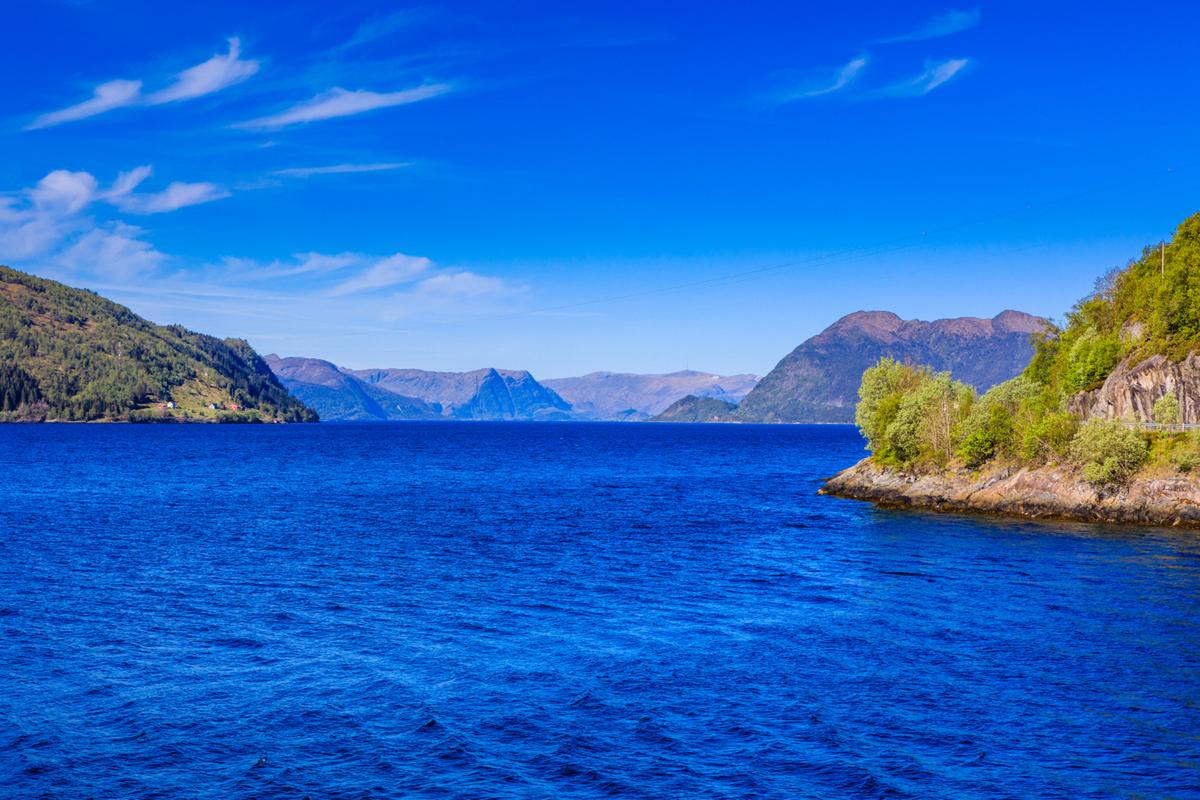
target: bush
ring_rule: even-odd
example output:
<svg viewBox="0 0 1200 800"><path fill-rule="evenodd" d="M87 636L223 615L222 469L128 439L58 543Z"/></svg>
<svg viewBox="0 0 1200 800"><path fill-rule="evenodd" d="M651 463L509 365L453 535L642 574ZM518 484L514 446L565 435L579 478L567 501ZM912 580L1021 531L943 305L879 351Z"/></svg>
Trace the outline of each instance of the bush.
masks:
<svg viewBox="0 0 1200 800"><path fill-rule="evenodd" d="M1132 478L1149 457L1149 450L1145 440L1139 431L1128 428L1119 423L1102 420L1091 420L1082 426L1071 441L1070 450L1073 460L1081 467L1084 479L1098 488L1121 486Z"/></svg>
<svg viewBox="0 0 1200 800"><path fill-rule="evenodd" d="M1155 402L1153 409L1153 416L1156 423L1167 425L1176 425L1180 423L1181 419L1181 411L1179 401L1172 392L1168 392Z"/></svg>
<svg viewBox="0 0 1200 800"><path fill-rule="evenodd" d="M1043 462L1064 459L1069 453L1070 443L1077 430L1077 419L1067 411L1054 411L1035 418L1022 434L1021 451L1022 457L1030 461L1038 461Z"/></svg>
<svg viewBox="0 0 1200 800"><path fill-rule="evenodd" d="M960 442L957 453L972 470L998 456L1009 456L1015 453L1019 431L1032 422L1030 403L1036 399L1042 391L1042 386L1023 376L1006 381L991 388L976 403L958 431Z"/></svg>

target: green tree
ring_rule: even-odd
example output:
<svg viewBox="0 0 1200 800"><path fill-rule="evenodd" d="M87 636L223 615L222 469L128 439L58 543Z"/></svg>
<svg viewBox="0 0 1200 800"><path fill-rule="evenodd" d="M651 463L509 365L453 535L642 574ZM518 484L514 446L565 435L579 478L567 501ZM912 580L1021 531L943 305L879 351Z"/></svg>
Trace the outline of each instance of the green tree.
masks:
<svg viewBox="0 0 1200 800"><path fill-rule="evenodd" d="M1154 403L1153 410L1153 417L1155 422L1164 425L1178 425L1181 421L1181 408L1178 400L1172 392L1167 392Z"/></svg>

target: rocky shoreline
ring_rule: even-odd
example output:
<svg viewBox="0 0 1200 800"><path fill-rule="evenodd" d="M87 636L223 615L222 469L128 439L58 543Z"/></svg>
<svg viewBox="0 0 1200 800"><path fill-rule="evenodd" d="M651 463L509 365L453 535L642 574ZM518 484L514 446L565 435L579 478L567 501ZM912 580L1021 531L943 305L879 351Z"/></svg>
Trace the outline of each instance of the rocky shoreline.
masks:
<svg viewBox="0 0 1200 800"><path fill-rule="evenodd" d="M952 471L919 474L902 472L877 465L868 458L828 479L818 493L872 502L882 507L923 509L942 512L987 513L1029 518L1053 518L1125 524L1200 527L1200 481L1189 476L1139 477L1122 489L1103 493L1081 480L1075 472L1063 467L1024 468L995 467L978 472Z"/></svg>

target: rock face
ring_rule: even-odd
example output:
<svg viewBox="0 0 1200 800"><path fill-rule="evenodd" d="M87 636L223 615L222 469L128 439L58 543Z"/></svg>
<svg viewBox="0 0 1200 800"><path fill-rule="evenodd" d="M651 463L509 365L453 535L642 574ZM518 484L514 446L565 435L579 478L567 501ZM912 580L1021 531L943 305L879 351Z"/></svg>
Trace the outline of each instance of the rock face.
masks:
<svg viewBox="0 0 1200 800"><path fill-rule="evenodd" d="M757 376L748 374L725 376L688 370L665 374L644 374L597 372L578 377L544 380L542 384L555 391L570 404L577 415L584 418L607 420L624 420L646 419L662 412L673 403L689 395L712 398L736 404L751 391L758 381Z"/></svg>
<svg viewBox="0 0 1200 800"><path fill-rule="evenodd" d="M734 404L715 398L689 395L672 404L661 413L652 418L650 422L685 422L689 423L706 422L728 422L733 421L733 413L736 408Z"/></svg>
<svg viewBox="0 0 1200 800"><path fill-rule="evenodd" d="M1200 480L1186 476L1137 479L1119 492L1101 493L1065 468L1014 469L998 467L978 473L946 472L925 475L909 474L883 468L866 459L828 480L819 493L840 497L868 501L887 507L916 508L936 511L991 513L1031 518L1061 518L1085 521L1142 524L1162 526L1200 526Z"/></svg>
<svg viewBox="0 0 1200 800"><path fill-rule="evenodd" d="M1200 354L1193 353L1181 362L1171 361L1161 354L1136 362L1127 359L1118 365L1099 388L1074 395L1069 402L1070 411L1080 418L1128 419L1146 422L1153 421L1153 407L1155 402L1168 392L1173 393L1179 401L1183 423L1200 424Z"/></svg>
<svg viewBox="0 0 1200 800"><path fill-rule="evenodd" d="M952 372L954 377L983 390L1019 374L1033 355L1030 335L1045 328L1046 321L1025 313L1009 310L990 319L956 318L933 321L905 320L893 313L882 311L860 311L842 318L819 334L803 343L785 358L745 397L737 411L738 419L749 422L852 422L862 372L884 356Z"/></svg>
<svg viewBox="0 0 1200 800"><path fill-rule="evenodd" d="M461 373L398 369L349 370L320 359L271 357L266 361L287 387L298 397L305 398L315 408L324 410L323 419L344 421L426 419L503 420L563 419L570 417L570 406L554 392L543 386L526 371L484 369Z"/></svg>

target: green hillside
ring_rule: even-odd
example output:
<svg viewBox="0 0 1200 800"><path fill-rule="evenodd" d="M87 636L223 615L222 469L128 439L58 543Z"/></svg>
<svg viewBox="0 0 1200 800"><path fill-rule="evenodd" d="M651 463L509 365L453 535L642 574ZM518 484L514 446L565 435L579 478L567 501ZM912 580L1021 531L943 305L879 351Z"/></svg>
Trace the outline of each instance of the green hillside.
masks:
<svg viewBox="0 0 1200 800"><path fill-rule="evenodd" d="M1181 422L1195 422L1200 382L1179 365L1200 347L1200 217L1199 213L1182 222L1170 243L1150 246L1124 268L1111 270L1097 281L1093 291L1068 314L1065 326L1034 335L1034 356L1022 374L979 395L947 374L883 359L863 374L856 419L876 462L904 468L980 467L992 461L1020 466L1064 463L1076 465L1087 480L1099 485L1117 486L1145 468L1186 472L1200 469L1200 439L1195 431L1184 433ZM1114 398L1142 402L1136 415L1127 407L1119 419L1103 419L1079 410L1090 407L1081 402L1107 385Z"/></svg>
<svg viewBox="0 0 1200 800"><path fill-rule="evenodd" d="M316 414L288 394L256 352L243 339L222 340L174 326L160 326L144 320L126 308L92 293L0 266L0 421L188 420L203 421L316 421Z"/></svg>

